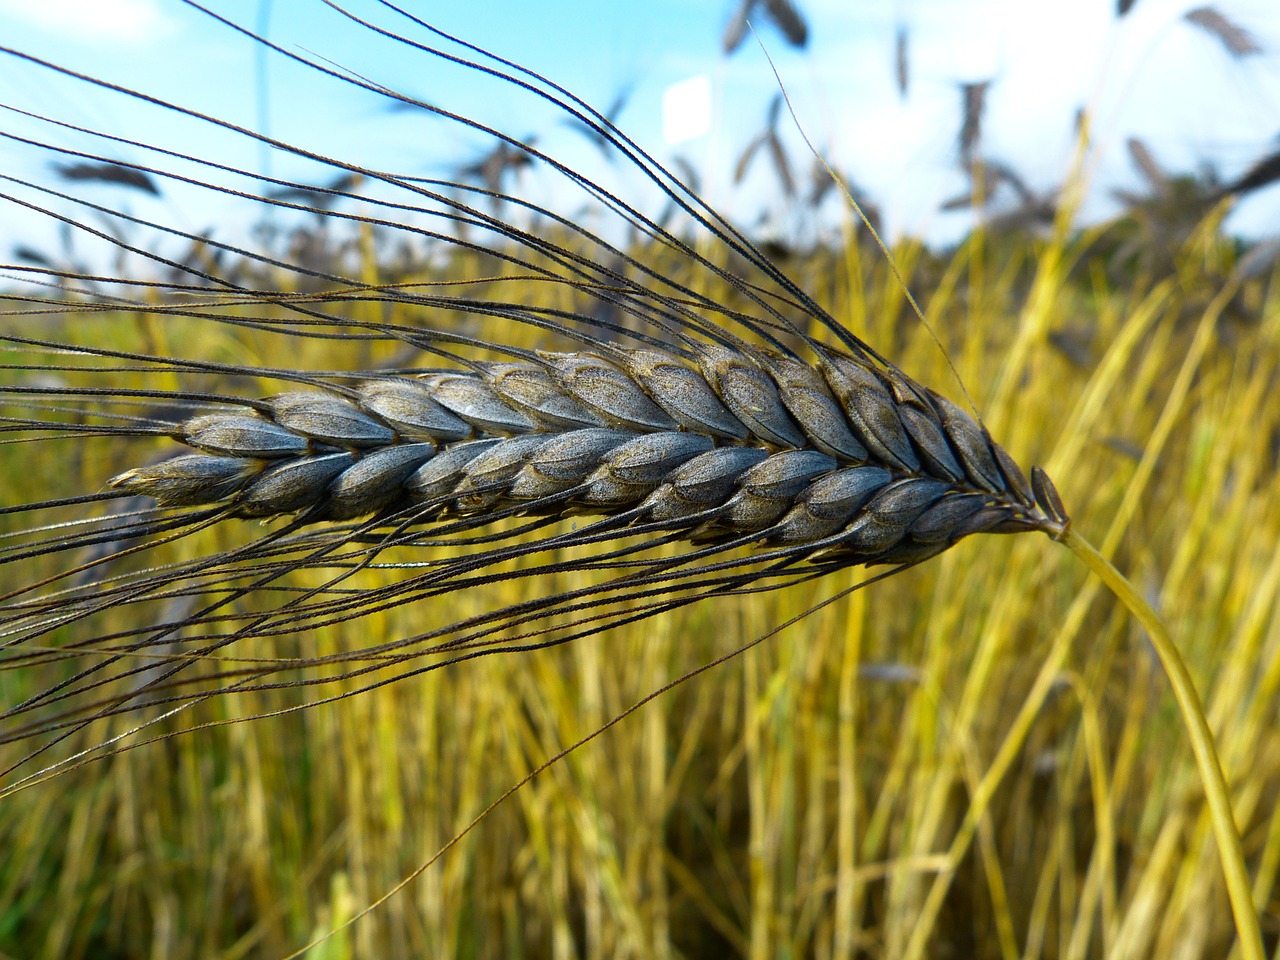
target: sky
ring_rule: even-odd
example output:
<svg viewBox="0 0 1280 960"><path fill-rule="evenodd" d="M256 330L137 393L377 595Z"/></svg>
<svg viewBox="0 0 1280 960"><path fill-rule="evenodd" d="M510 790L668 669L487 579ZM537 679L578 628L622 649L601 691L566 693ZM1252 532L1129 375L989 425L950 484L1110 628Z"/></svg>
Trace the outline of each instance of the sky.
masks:
<svg viewBox="0 0 1280 960"><path fill-rule="evenodd" d="M753 18L813 145L883 210L888 230L951 243L969 227L972 215L939 209L967 186L957 158L962 84L990 81L980 153L1013 168L1035 191L1051 192L1072 169L1077 110L1089 107L1095 139L1085 217L1095 220L1116 212L1112 190L1144 190L1124 144L1137 136L1171 174L1212 168L1228 180L1280 144L1280 5L1271 0L1222 0L1215 8L1255 36L1263 52L1233 59L1218 39L1183 18L1199 1L1140 0L1120 19L1113 0L798 0L812 36L807 50L795 52L765 17ZM734 185L734 167L744 146L760 131L779 84L760 44L749 38L731 57L720 52L720 35L741 0L685 0L444 3L407 0L415 14L555 80L602 109L629 92L618 124L664 163L679 155L700 173L703 195L731 218L764 232L788 230L788 205L768 164L758 156L745 183ZM261 53L245 37L175 0L0 0L0 44L358 163L415 176L442 176L482 154L491 140L418 112L395 112L372 96ZM522 137L595 173L593 147L547 107L358 27L314 0L210 2L212 9L241 24L260 28L278 43ZM50 73L21 58L0 56L0 103L253 169L306 178L307 172L243 139ZM195 230L247 212L179 190L155 202L96 187L107 202ZM1280 190L1273 188L1239 205L1228 224L1249 237L1280 233ZM19 244L50 244L51 224L10 205L0 211L0 258ZM0 142L0 172L55 186L50 157L27 145ZM807 177L812 161L799 134L785 118L781 135L795 170ZM400 30L407 24L367 0L355 0L350 9ZM50 130L4 111L0 132ZM908 86L899 90L895 43L906 36ZM60 142L102 150L101 143L62 129ZM705 107L705 116L674 117L671 103ZM138 163L148 158L135 147L115 145L115 156Z"/></svg>

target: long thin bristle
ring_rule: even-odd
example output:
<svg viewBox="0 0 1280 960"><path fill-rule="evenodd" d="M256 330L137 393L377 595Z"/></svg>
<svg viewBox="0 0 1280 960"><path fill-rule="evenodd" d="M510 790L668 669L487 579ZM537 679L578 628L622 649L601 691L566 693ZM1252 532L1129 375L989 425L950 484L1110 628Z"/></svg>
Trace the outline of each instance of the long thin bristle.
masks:
<svg viewBox="0 0 1280 960"><path fill-rule="evenodd" d="M43 200L17 201L139 261L133 278L28 267L28 276L82 287L73 306L66 291L42 298L52 315L103 316L136 348L8 334L3 339L31 355L29 366L65 383L8 387L11 429L27 437L170 438L189 445L100 470L98 481L128 504L157 500L160 511L112 513L85 529L34 524L0 558L9 563L96 551L11 593L3 617L10 652L68 632L88 639L64 646L77 671L48 695L9 708L27 736L147 707L178 681L198 700L226 678L180 679L196 664L236 654L247 641L346 621L512 577L531 580L569 569L618 574L574 598L505 607L479 637L526 622L551 624L572 609L592 610L651 583L654 595L692 589L724 594L773 577L770 564L912 563L973 532L1048 524L973 421L912 381L833 319L731 226L602 115L552 82L390 8L475 60L394 33L344 10L353 25L549 101L623 159L752 272L732 271L622 198L523 140L280 46L212 12L212 18L333 83L414 106L498 140L499 147L552 170L636 231L624 247L545 206L503 193L499 185L402 177L323 156L169 101L11 50L26 64L330 169L324 184L262 176L212 157L24 112L49 137L5 136L58 157L59 169L159 192L178 185L362 230L375 229L495 259L496 273L466 281L445 274L389 283L354 275L338 258L310 266L15 177L5 178ZM200 328L268 354L305 339L420 351L437 373L404 380L405 367L342 371L209 358L193 347ZM198 539L211 526L294 514L285 526L214 553L150 566L145 557ZM533 545L518 544L529 525L497 529L506 517L583 511L615 515ZM129 238L138 229L232 257L214 270L155 252L157 244ZM734 305L654 262L665 249L735 291ZM150 353L128 314L163 323L190 346ZM412 560L414 551L457 549L472 530L484 545L468 561ZM567 292L571 304L553 310L522 297L531 277ZM346 584L369 569L406 571L381 588L354 590ZM473 334L430 318L445 311L480 320L486 332ZM129 662L157 647L181 651L164 669ZM36 513L84 505L72 495L23 506ZM111 146L100 153L59 144L59 132ZM520 226L486 198L553 228ZM154 620L178 597L190 608L177 621ZM580 551L572 561L527 562L568 548ZM775 100L768 133L775 154L780 101ZM409 660L438 650L415 639ZM124 686L115 699L95 700L112 682ZM77 363L48 362L66 348ZM146 162L118 159L125 146ZM106 627L127 613L134 626Z"/></svg>
<svg viewBox="0 0 1280 960"><path fill-rule="evenodd" d="M1106 230L1071 230L1072 185L1045 193L983 150L987 83L965 83L958 144L977 206L998 190L1053 227L1052 239L994 220L945 258L912 241L872 248L851 225L847 243L759 243L697 195L705 169L650 153L616 124L644 107L643 96L598 110L554 82L387 3L317 9L377 51L350 65L209 10L207 27L307 79L307 110L344 102L406 125L403 169L368 160L340 109L307 142L14 49L0 53L31 82L79 92L102 110L8 105L3 142L26 160L0 171L0 206L49 227L54 240L23 239L0 278L0 802L21 813L0 834L16 865L0 869L0 951L78 957L153 953L279 957L327 934L335 956L926 956L934 949L982 956L1154 956L1188 930L1225 954L1229 933L1174 752L1142 750L1168 734L1144 640L1026 539L973 536L1038 531L1069 540L1074 523L1050 475L1009 455L1042 456L1085 521L1119 515L1110 543L1144 558L1183 621L1240 634L1233 686L1204 671L1218 726L1242 730L1228 760L1252 862L1269 865L1271 773L1241 766L1273 706L1256 671L1273 628L1272 357L1268 276L1202 224L1165 275L1138 265L1120 285ZM740 175L767 151L787 210L805 203L785 141L787 94L769 95L764 128L739 156ZM809 29L796 3L737 3L724 42L742 40L750 12L802 45ZM1128 152L1154 193L1135 212L1175 199L1182 182L1135 139ZM487 816L486 828L390 907L379 899ZM492 90L501 125L452 106L471 83ZM974 394L957 405L935 390L952 362ZM907 94L907 26L897 27L898 91ZM618 723L662 689L671 709ZM396 920L342 928L372 903ZM814 207L836 178L817 156ZM428 168L422 137L454 149ZM604 728L616 739L558 762ZM740 655L741 668L709 678L704 667ZM422 81L428 61L445 65L450 83ZM1267 159L1232 189L1267 180Z"/></svg>

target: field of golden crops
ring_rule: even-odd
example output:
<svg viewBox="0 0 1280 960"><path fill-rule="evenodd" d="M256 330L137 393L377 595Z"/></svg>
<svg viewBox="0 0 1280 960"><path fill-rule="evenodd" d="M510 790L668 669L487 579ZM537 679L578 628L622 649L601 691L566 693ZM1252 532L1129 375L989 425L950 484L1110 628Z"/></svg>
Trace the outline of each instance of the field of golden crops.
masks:
<svg viewBox="0 0 1280 960"><path fill-rule="evenodd" d="M466 188L397 180L338 163L327 188L280 182L243 189L299 219L256 256L187 234L190 251L124 277L61 264L7 266L0 282L0 709L0 958L464 958L1251 958L1280 946L1280 403L1280 272L1221 229L1231 202L1187 181L1099 226L1073 226L1069 199L1050 229L993 223L944 253L904 240L884 255L851 209L840 234L765 257L727 227L593 208L630 226L624 240L593 235ZM288 418L269 399L298 388L350 399L372 378L474 374L499 361L541 362L535 352L660 347L690 360L724 332L759 371L781 354L820 358L863 342L888 362L873 377L888 392L896 369L980 419L1016 463L1052 476L1075 529L1116 565L1158 613L1191 672L1226 781L1253 906L1228 899L1221 845L1185 721L1151 636L1070 550L1037 532L970 536L915 566L906 553L806 554L774 569L758 559L771 542L716 515L693 525L599 527L601 510L498 498L492 519L450 500L441 515L389 500L353 519L294 505L248 515L245 490L157 509L146 488L108 483L197 448L266 476L278 461L200 442L193 416L243 417L267 433ZM752 429L743 441L716 434L708 448L801 449ZM1017 492L983 492L961 477L960 494L1010 512ZM449 226L430 239L408 214L444 209ZM163 183L164 167L80 157ZM883 436L839 396L859 440ZM912 428L906 456L927 459L928 439ZM348 448L309 439L307 457ZM832 464L880 464L874 449ZM941 442L970 467L952 432Z"/></svg>

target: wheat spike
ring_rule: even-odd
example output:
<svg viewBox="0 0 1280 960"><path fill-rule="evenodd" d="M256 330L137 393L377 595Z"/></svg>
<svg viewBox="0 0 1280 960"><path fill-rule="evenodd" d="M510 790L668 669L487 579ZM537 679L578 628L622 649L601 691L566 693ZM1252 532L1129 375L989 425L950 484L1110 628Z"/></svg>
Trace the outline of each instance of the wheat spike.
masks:
<svg viewBox="0 0 1280 960"><path fill-rule="evenodd" d="M152 195L159 195L159 190L153 180L143 173L119 164L109 163L88 164L84 163L68 163L54 165L55 172L63 179L70 182L99 182L128 187Z"/></svg>
<svg viewBox="0 0 1280 960"><path fill-rule="evenodd" d="M789 0L740 0L724 30L721 41L721 49L726 55L734 53L745 39L751 18L757 11L762 14L762 19L771 20L791 46L802 49L807 45L809 34L808 24L799 9Z"/></svg>
<svg viewBox="0 0 1280 960"><path fill-rule="evenodd" d="M218 197L248 197L264 208L452 249L514 275L475 289L431 281L376 283L353 276L345 259L262 253L5 177L33 209L63 219L76 234L141 261L134 276L15 265L35 282L11 300L21 316L77 313L104 322L124 311L221 336L263 336L279 367L110 346L67 342L39 325L0 333L0 341L28 353L47 380L0 383L8 433L29 444L67 440L133 455L77 492L3 508L40 519L0 543L0 567L44 566L0 598L0 628L12 666L65 659L76 666L60 686L6 707L3 740L72 738L92 721L160 704L179 710L224 691L215 653L472 588L497 575L532 579L569 568L596 571L596 585L497 608L468 621L430 624L414 637L386 637L338 661L310 664L261 662L236 675L237 690L270 683L332 684L406 664L432 670L465 656L562 642L638 616L627 605L647 600L644 617L709 596L804 582L849 564L913 564L976 532L1061 531L1066 521L1045 477L1027 479L975 418L911 378L848 331L695 194L596 111L536 74L494 58L485 69L511 84L527 84L652 184L651 209L667 205L745 266L728 270L642 207L571 170L536 146L256 38L330 82L468 126L540 172L553 172L627 226L629 246L612 242L561 211L475 183L415 180L319 156L162 101L162 106L219 132L326 168L302 180L265 178L161 144L134 146L149 160L130 163L59 143L56 124L27 139L34 148L84 164L111 162L165 189L175 180ZM314 371L288 361L314 338L400 348L391 366ZM730 307L659 266L665 256L726 286L738 301ZM172 559L166 551L212 527L230 530L234 545ZM420 55L443 56L432 41L488 56L409 16ZM378 587L354 591L348 581L369 565L401 573ZM541 284L576 299L554 310L522 295ZM203 252L195 263L156 252L166 239ZM64 651L47 648L54 636L78 638ZM67 74L58 66L27 58L29 68ZM145 246L131 237L144 229L160 233ZM278 679L297 665L306 681ZM360 212L345 210L359 187ZM88 758L112 747L90 743ZM358 313L379 304L386 316Z"/></svg>
<svg viewBox="0 0 1280 960"><path fill-rule="evenodd" d="M1169 187L1169 176L1156 159L1147 145L1139 137L1129 137L1126 142L1126 146L1134 166L1143 177L1153 194L1160 194L1166 192Z"/></svg>
<svg viewBox="0 0 1280 960"><path fill-rule="evenodd" d="M205 452L130 470L109 482L112 487L171 506L225 503L234 515L256 517L301 511L309 522L411 510L421 519L515 507L534 513L633 508L634 519L678 516L677 500L689 502L689 476L700 476L724 458L714 447L729 441L751 450L750 462L699 501L690 526L704 536L708 525L727 535L764 531L770 537L878 563L917 559L981 530L1013 531L1051 526L1050 515L1026 494L1029 485L972 419L891 367L882 375L868 360L828 350L819 354L819 371L798 361L707 346L699 364L686 364L674 355L648 349L636 374L593 354L559 354L539 364L489 364L473 374L448 374L426 380L375 381L359 386L354 400L318 393L289 393L263 401L265 415L213 414L187 420L177 431L186 444ZM818 528L805 521L818 480L869 467L879 468L880 485L864 489ZM437 449L457 440L478 454L446 472L434 458ZM871 513L885 529L872 544L861 535ZM767 482L771 493L762 493L762 476L785 475ZM768 507L747 508L763 496Z"/></svg>
<svg viewBox="0 0 1280 960"><path fill-rule="evenodd" d="M900 22L895 29L895 76L898 90L900 97L905 98L908 92L910 74L909 69L910 64L909 55L909 38L908 27Z"/></svg>
<svg viewBox="0 0 1280 960"><path fill-rule="evenodd" d="M1184 15L1185 20L1217 38L1231 55L1237 59L1263 52L1263 47L1250 32L1229 19L1217 9L1211 6L1204 6L1193 9Z"/></svg>
<svg viewBox="0 0 1280 960"><path fill-rule="evenodd" d="M1239 177L1231 182L1220 191L1222 195L1232 194L1243 195L1269 186L1280 180L1280 151L1273 151L1255 163Z"/></svg>
<svg viewBox="0 0 1280 960"><path fill-rule="evenodd" d="M1100 679L1112 653L1078 676L1065 658L1083 626L1113 619L1083 590L1046 657L1012 648L1016 629L995 629L958 704L933 668L956 657L944 642L928 667L865 661L858 622L819 623L832 601L934 555L972 533L1041 531L1066 542L1136 613L1167 671L1189 727L1246 959L1263 957L1253 902L1269 878L1248 876L1230 799L1193 681L1152 609L1072 530L1054 484L1037 468L1027 478L974 414L914 380L852 332L731 225L667 170L600 113L548 80L381 3L395 30L322 8L510 93L553 104L631 176L625 191L593 180L534 144L387 88L366 72L244 32L263 52L306 68L318 103L331 86L469 129L538 191L510 196L512 178L463 167L441 181L344 162L10 51L40 90L43 75L166 112L214 136L202 157L166 125L100 131L15 110L0 135L53 162L114 168L108 183L144 182L270 213L252 244L151 214L143 188L98 204L4 169L1 201L62 226L62 254L4 266L0 431L10 467L0 515L0 678L10 695L0 707L0 801L17 799L53 825L16 840L5 914L26 925L27 890L55 889L47 957L135 950L139 928L158 951L200 910L218 915L180 942L192 953L282 954L318 930L343 955L486 953L469 939L434 950L465 912L504 923L526 900L563 899L528 941L491 938L506 953L696 954L671 939L687 902L749 860L750 895L709 903L728 952L764 955L755 927L793 954L928 956L943 908L967 915L987 901L946 893L963 873L979 874L999 921L1001 954L1112 949L1149 910L1118 916L1122 887L1150 892L1151 871L1124 871L1152 850L1118 819L1155 779L1111 777ZM779 655L794 660L757 681L751 656L723 725L746 731L717 763L719 782L747 775L751 840L717 849L686 900L666 900L666 863L637 871L605 849L632 824L573 790L615 784L568 775L567 803L505 808L545 837L555 881L521 866L545 845L494 832L515 885L479 856L406 908L407 938L346 940L350 901L379 906L372 860L403 877L402 851L451 836L411 881L529 781L666 690L802 622ZM787 589L780 617L656 692L649 655L687 637L725 646L715 609L701 608L662 639L634 630L551 657L526 656L715 597L748 622L758 593ZM1014 790L1002 786L1033 731L1054 737L1053 689L1070 680L1084 736L1055 787L1066 800L1050 837L1002 815L1040 787L1041 758L1031 754ZM647 772L617 777L663 855L678 783L699 749L698 734L657 724L637 734ZM859 775L886 769L861 731L894 718L856 688L870 678L919 688L880 800L868 806ZM1036 884L1031 903L1005 898L1002 846L1047 836L1053 855L1007 877ZM183 912L147 866L178 879L211 847L217 874ZM296 788L318 814L284 844L262 843ZM1177 814L1161 832L1198 868L1200 828L1176 789ZM608 721L561 749L556 713L588 705ZM488 805L491 745L513 754L516 784ZM292 179L260 175L229 161L258 149L287 157ZM232 801L225 830L206 831L181 800ZM633 702L594 661L605 650L650 693ZM310 832L335 838L273 870L272 854ZM316 724L297 742L286 725L239 743L244 719ZM978 162L983 91L973 84L964 149ZM1097 837L1076 830L1082 778L1092 779ZM329 738L327 703L370 718ZM591 837L585 869L556 845L577 830ZM416 683L400 681L499 653L496 663ZM1209 889L1188 868L1174 885L1195 908ZM581 657L581 686L566 697L554 670ZM187 733L229 737L206 751L163 742ZM1237 807L1257 838L1270 811L1251 814L1247 778ZM280 810L260 754L264 746L283 770ZM929 633L942 636L964 607L942 602ZM656 909L632 909L635 880L658 891ZM101 902L128 911L100 942ZM451 897L497 886L496 909ZM839 685L809 685L835 653ZM106 757L79 782L44 781ZM698 804L689 822L740 820ZM333 883L319 910L308 886L328 873ZM1145 725L1153 702L1139 689L1132 722ZM470 724L487 730L451 752L451 737ZM689 715L695 728L721 706L709 698ZM600 937L619 907L625 938ZM756 2L781 24L794 6ZM872 607L867 622L900 614L892 603ZM1039 673L1020 707L1024 667ZM66 859L47 881L45 852ZM1077 847L1098 851L1086 875ZM985 722L1012 705L1012 725ZM1005 589L1014 607L1034 594Z"/></svg>
<svg viewBox="0 0 1280 960"><path fill-rule="evenodd" d="M962 123L958 138L958 155L965 165L971 164L977 154L982 134L982 126L991 80L978 82L965 82L960 85L962 100Z"/></svg>

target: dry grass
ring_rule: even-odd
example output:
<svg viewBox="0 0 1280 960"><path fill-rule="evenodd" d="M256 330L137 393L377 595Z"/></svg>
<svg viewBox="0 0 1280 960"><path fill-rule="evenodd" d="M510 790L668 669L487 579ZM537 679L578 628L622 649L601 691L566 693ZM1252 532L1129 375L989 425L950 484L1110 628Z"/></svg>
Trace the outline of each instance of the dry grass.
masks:
<svg viewBox="0 0 1280 960"><path fill-rule="evenodd" d="M728 664L668 694L529 784L407 890L315 952L315 956L777 956L1173 956L1223 956L1233 933L1198 785L1168 692L1143 636L1076 566L1044 540L975 538L922 567L838 602ZM37 956L281 956L382 894L531 768L669 680L769 630L862 575L850 570L807 590L715 601L557 649L468 663L299 714L202 731L101 761L5 799L1 942L10 954ZM1115 290L1092 275L1075 240L1024 253L972 243L954 255L959 284L920 291L980 409L1019 459L1045 462L1088 536L1107 545L1162 609L1197 675L1227 768L1269 939L1278 934L1273 885L1280 858L1280 743L1276 742L1280 507L1272 485L1280 423L1274 403L1280 328L1274 285L1257 281L1242 294L1257 312L1247 324L1221 316L1222 297L1188 311L1223 243L1208 223L1186 248L1177 278ZM834 307L928 382L945 383L947 371L926 336L885 319L895 294L882 267L851 255ZM298 637L298 649L341 652L516 600L517 580ZM300 695L289 690L216 700L205 719L231 719L290 706ZM1085 323L1097 362L1081 369L1055 351L1048 332ZM6 487L26 497L48 481L25 458L6 457ZM68 488L84 490L113 468L86 462ZM0 672L8 703L39 677ZM563 591L587 575L565 573L538 588Z"/></svg>

